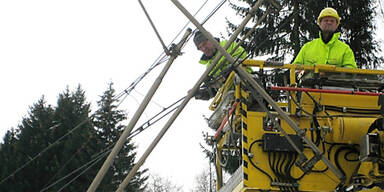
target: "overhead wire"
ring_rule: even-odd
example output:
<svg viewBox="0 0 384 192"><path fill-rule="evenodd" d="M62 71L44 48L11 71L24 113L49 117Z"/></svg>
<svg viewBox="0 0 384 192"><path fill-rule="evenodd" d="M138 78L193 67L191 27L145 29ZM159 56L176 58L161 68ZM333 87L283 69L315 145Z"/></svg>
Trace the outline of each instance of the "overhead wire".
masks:
<svg viewBox="0 0 384 192"><path fill-rule="evenodd" d="M0 181L0 185L1 184L20 171L36 159L51 148L57 144L63 139L70 134L79 128L84 124L89 121L90 121L90 118L88 117L72 129L70 130L65 134L58 139L53 143L51 144L36 155L28 161L18 168L13 172L5 178Z"/></svg>
<svg viewBox="0 0 384 192"><path fill-rule="evenodd" d="M139 3L143 10L153 29L161 44L165 53L167 54L165 55L170 55L170 53L167 47L164 43L160 35L150 17L143 4L141 0L138 0Z"/></svg>
<svg viewBox="0 0 384 192"><path fill-rule="evenodd" d="M54 186L63 180L67 178L73 174L79 171L85 167L89 165L91 165L88 167L82 172L77 176L74 178L77 178L87 170L89 169L102 159L103 156L106 156L111 149L111 147L110 145L107 149L102 152L95 158L89 161L83 165L66 175L41 190L39 191L42 192L43 192ZM73 182L73 178L70 182L64 185L65 186L70 183ZM62 187L60 190L61 190L64 188Z"/></svg>
<svg viewBox="0 0 384 192"><path fill-rule="evenodd" d="M64 169L75 157L84 147L85 145L83 144L77 151L76 149L76 152L65 162L55 174L56 175L53 175L47 183L48 184L54 180L59 173L63 170L64 170ZM88 144L90 142L90 138L88 138L87 142L85 144Z"/></svg>
<svg viewBox="0 0 384 192"><path fill-rule="evenodd" d="M144 79L145 76L149 74L152 70L161 64L168 60L167 55L165 55L163 51L149 68L133 82L130 84L128 88L127 88L117 95L116 95L115 99L116 99L120 100L119 106L124 100L125 100L127 96L125 95L129 95L132 90L138 85L140 81ZM206 23L224 4L227 0L222 0L209 14L202 22L202 25ZM169 46L178 38L188 25L191 21L188 21L177 34L173 40L171 42ZM206 0L195 13L193 16L196 16L204 7L207 4L208 0ZM188 41L191 37L190 37L186 40ZM193 34L196 30L196 28L193 32ZM121 100L119 99L123 97L123 99Z"/></svg>
<svg viewBox="0 0 384 192"><path fill-rule="evenodd" d="M156 105L161 108L165 108L163 106L158 103L159 102L153 101L151 100L150 102L154 103ZM144 97L144 94L143 94L136 89L134 91L140 95L140 96Z"/></svg>
<svg viewBox="0 0 384 192"><path fill-rule="evenodd" d="M175 105L180 102L186 97L184 96L178 100L167 107L166 107L140 126L138 128L131 132L130 136L126 139L129 140L140 134L142 132L147 129L172 112L177 109L178 105L176 107ZM88 167L68 183L63 186L65 186L74 181L75 178L77 178L87 170L89 169L102 159L102 157L106 156L112 149L116 142L113 142L103 150L97 154L93 155L97 157L95 157L85 164L77 169L59 179L43 189L39 192L47 191L46 190L52 187L80 170L89 165L89 167ZM157 117L163 113L168 110L169 109L170 110L158 118Z"/></svg>
<svg viewBox="0 0 384 192"><path fill-rule="evenodd" d="M92 114L91 116L86 119L80 123L61 137L40 152L35 156L18 168L13 172L5 178L0 181L0 185L1 184L20 171L27 166L33 161L55 145L57 144L64 138L79 128L85 123L89 121L90 121L93 116ZM140 76L133 82L130 84L131 85L113 98L117 100L118 100L122 97L126 98L130 93L144 77L156 67L167 60L163 53L159 55L159 56L146 72L145 72ZM219 5L215 7L214 11L213 11L204 19L204 23L208 21L220 7L224 4L226 0L222 0ZM204 3L195 14L195 15L204 7L208 0L206 0ZM183 28L182 30L184 30L184 28L189 24L186 24ZM122 100L119 104L119 106L122 102ZM169 114L170 112L166 113ZM154 121L157 122L158 120ZM162 118L164 117L163 115Z"/></svg>
<svg viewBox="0 0 384 192"><path fill-rule="evenodd" d="M168 60L167 55L164 54L164 52L162 52L148 69L133 82L130 84L128 88L127 88L117 95L116 95L115 99L119 99L124 96L130 93L137 85L147 74L162 63ZM188 21L177 34L174 39L173 39L169 45L170 47L174 41L178 38L188 25L191 22L189 21ZM205 6L208 1L209 0L206 0L195 13L194 16L196 16L202 9ZM121 103L123 101L122 99ZM124 99L126 98L125 96Z"/></svg>

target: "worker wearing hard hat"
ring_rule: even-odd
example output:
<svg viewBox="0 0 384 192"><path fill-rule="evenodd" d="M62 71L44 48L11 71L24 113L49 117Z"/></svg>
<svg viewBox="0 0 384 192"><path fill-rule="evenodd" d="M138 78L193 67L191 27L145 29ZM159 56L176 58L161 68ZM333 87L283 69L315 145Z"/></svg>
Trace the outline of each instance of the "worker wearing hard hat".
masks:
<svg viewBox="0 0 384 192"><path fill-rule="evenodd" d="M209 41L207 37L205 37L203 33L199 31L198 30L195 34L194 39L193 39L196 46L198 50L199 50L204 53L203 54L200 59L199 63L206 65L209 67L213 60L219 53L216 48L217 47L214 47L213 43ZM224 55L217 63L216 65L211 72L210 75L215 76L219 75L229 64L228 62L222 63L225 59ZM235 59L239 57L243 59L244 58L246 57L247 53L245 52L243 47L240 46L231 54ZM231 53L234 48L236 47L237 43L233 42L229 47L227 50L227 52ZM217 37L216 40L218 41L223 48L227 42L227 40L220 41Z"/></svg>
<svg viewBox="0 0 384 192"><path fill-rule="evenodd" d="M357 68L355 61L354 55L351 49L348 45L343 42L339 40L340 32L335 32L338 27L340 23L340 18L336 10L329 7L322 10L319 15L317 22L321 30L319 33L319 38L318 38L306 43L301 49L294 61L293 64L311 65L320 64L327 64L334 65L338 67Z"/></svg>
<svg viewBox="0 0 384 192"><path fill-rule="evenodd" d="M217 77L221 75L221 78L217 79L215 82L211 82L202 86L195 96L196 99L208 100L214 96L223 83L227 77L228 73L221 74L225 71L224 70L228 68L229 64L226 60L223 55L209 74L212 77ZM208 69L215 57L219 56L219 52L216 48L211 41L209 41L207 37L205 37L203 33L198 30L195 35L193 40L198 50L199 50L203 53L200 59L199 63L206 65ZM230 55L235 59L239 58L244 59L247 54L242 46L240 46ZM227 52L231 53L238 44L234 42L228 47ZM217 37L216 39L220 44L223 48L226 44L227 40L220 41ZM252 72L252 68L247 68L248 73Z"/></svg>

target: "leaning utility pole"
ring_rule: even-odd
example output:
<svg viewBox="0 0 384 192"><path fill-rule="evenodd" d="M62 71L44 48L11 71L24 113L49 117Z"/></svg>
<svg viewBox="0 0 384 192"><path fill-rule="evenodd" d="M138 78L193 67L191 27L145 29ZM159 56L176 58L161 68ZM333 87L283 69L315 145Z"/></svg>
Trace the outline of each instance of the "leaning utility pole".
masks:
<svg viewBox="0 0 384 192"><path fill-rule="evenodd" d="M154 148L158 143L169 128L177 117L181 112L195 93L201 84L216 65L216 64L223 55L228 54L226 50L232 43L240 33L252 17L253 12L258 9L261 4L264 0L258 1L247 16L238 28L229 39L223 49L219 44L208 31L204 29L202 25L176 0L171 0L188 18L207 38L217 46L220 46L221 49L219 49L220 53L214 60L210 66L206 70L195 85L193 87L180 105L170 118L163 128L147 149L140 159L131 170L127 176L121 184L117 190L117 192L123 192L124 189L128 184L134 175L145 161Z"/></svg>
<svg viewBox="0 0 384 192"><path fill-rule="evenodd" d="M171 56L169 60L155 81L137 110L129 123L124 130L122 134L104 163L86 192L93 192L95 191L111 165L129 136L132 130L135 125L153 96L156 91L160 85L164 77L174 60L176 59L180 52L181 47L183 46L186 41L187 37L191 34L191 29L188 29L183 38L177 45L174 50L171 50Z"/></svg>

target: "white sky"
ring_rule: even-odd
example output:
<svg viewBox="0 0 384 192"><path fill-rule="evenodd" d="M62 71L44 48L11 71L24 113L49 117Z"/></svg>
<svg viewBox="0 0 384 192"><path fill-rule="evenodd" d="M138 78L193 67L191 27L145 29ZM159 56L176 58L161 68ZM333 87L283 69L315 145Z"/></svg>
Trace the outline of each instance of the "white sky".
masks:
<svg viewBox="0 0 384 192"><path fill-rule="evenodd" d="M111 80L118 94L125 89L137 78L148 69L163 50L138 2L130 0L113 0L109 1L93 0L68 0L64 1L52 0L14 0L0 2L0 63L2 67L0 78L2 93L0 97L0 136L4 135L7 130L18 125L22 117L27 115L28 108L44 94L49 104L56 106L57 95L63 92L67 86L73 91L80 83L86 92L87 100L91 102L93 111L97 108L96 103ZM208 164L198 144L202 141L202 131L209 131L202 115L209 117L208 102L192 99L149 157L144 165L152 172L168 178L188 191L192 188L195 178ZM197 64L201 54L196 49L191 40L183 50L184 54L176 60L166 76L154 98L155 102L165 107L186 95L188 90L194 85L206 67ZM188 20L169 0L142 1L167 46ZM164 65L161 65L138 85L137 89L124 102L121 106L132 117L142 98L140 94L145 94ZM218 13L205 26L213 35L219 36L222 31L226 36L224 17L233 15L233 11L225 4ZM139 151L138 159L166 121L162 121L158 124L134 139ZM138 126L162 109L155 104L151 104L136 126ZM193 14L205 0L179 0ZM197 18L201 21L221 0L211 0ZM191 29L196 28L190 24Z"/></svg>
<svg viewBox="0 0 384 192"><path fill-rule="evenodd" d="M44 95L49 104L56 106L57 96L64 91L67 86L73 91L80 83L86 92L87 100L91 102L93 111L97 108L96 102L106 89L111 80L118 94L148 69L163 50L140 6L138 1L116 0L107 1L95 0L69 0L65 1L51 0L13 0L11 1L0 1L0 61L2 68L0 78L2 93L0 97L0 133L1 139L7 130L18 125L33 104ZM192 188L195 178L208 164L199 146L202 141L202 131L209 131L203 118L203 114L209 117L211 113L208 109L209 102L199 101L192 99L147 160L144 166L152 172L168 178L188 191ZM201 55L190 40L184 51L185 53L174 62L154 98L155 102L165 107L186 95L188 90L191 89L206 68L197 62ZM143 0L145 6L164 41L168 45L188 20L170 1L162 0L153 1ZM145 94L164 65L162 65L144 79L121 106L132 117L143 97L139 94ZM139 147L138 159L166 121L162 121L133 140ZM229 7L225 4L215 17L205 25L214 36L225 31L224 16L228 12ZM192 14L203 4L205 0L182 0L181 2ZM136 127L162 109L152 103L138 123ZM198 16L200 22L221 0L211 0ZM194 25L188 25L194 30Z"/></svg>

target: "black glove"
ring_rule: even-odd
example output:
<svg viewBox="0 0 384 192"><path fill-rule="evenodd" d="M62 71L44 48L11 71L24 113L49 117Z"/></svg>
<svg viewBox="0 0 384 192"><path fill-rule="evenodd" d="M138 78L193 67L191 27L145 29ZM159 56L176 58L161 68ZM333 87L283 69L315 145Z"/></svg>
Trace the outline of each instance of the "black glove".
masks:
<svg viewBox="0 0 384 192"><path fill-rule="evenodd" d="M213 88L207 87L200 87L202 88L198 88L200 89L196 91L195 96L194 94L195 99L200 100L208 100L216 95L217 91Z"/></svg>

